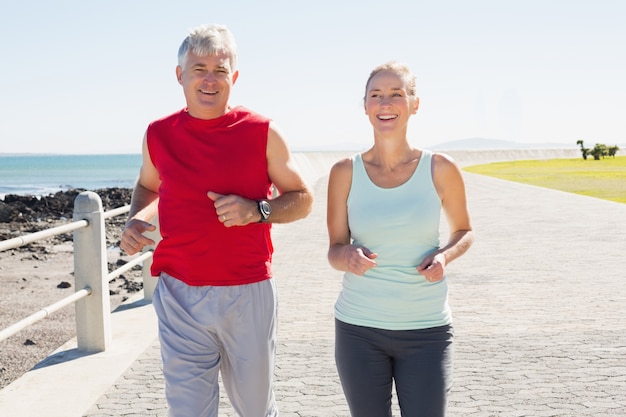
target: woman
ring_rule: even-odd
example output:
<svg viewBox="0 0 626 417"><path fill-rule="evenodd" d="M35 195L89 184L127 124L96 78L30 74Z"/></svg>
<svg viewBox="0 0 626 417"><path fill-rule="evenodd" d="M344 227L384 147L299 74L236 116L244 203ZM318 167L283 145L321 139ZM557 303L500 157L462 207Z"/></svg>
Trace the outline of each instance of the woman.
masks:
<svg viewBox="0 0 626 417"><path fill-rule="evenodd" d="M410 117L417 112L419 104L414 77L407 66L392 61L374 69L366 84L364 107L374 132L374 144L369 150L338 162L333 167L329 177L327 216L329 240L328 260L332 267L345 272L342 290L335 305L336 341L336 362L343 389L353 417L371 417L391 416L392 382L395 386L403 416L444 416L452 374L451 356L453 335L451 312L447 302L446 265L467 251L474 239L466 201L465 188L460 169L448 156L414 148L407 141L407 128ZM439 247L440 209L446 214L450 234L447 245Z"/></svg>

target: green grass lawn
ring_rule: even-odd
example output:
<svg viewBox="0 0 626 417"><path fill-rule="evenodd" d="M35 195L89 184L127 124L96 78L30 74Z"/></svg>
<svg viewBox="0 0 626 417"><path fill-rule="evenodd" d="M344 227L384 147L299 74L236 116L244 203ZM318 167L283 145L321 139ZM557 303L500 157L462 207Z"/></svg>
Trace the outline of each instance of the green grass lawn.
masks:
<svg viewBox="0 0 626 417"><path fill-rule="evenodd" d="M526 160L485 164L465 167L465 171L523 183L594 197L626 204L626 155L598 160L577 158L573 159Z"/></svg>

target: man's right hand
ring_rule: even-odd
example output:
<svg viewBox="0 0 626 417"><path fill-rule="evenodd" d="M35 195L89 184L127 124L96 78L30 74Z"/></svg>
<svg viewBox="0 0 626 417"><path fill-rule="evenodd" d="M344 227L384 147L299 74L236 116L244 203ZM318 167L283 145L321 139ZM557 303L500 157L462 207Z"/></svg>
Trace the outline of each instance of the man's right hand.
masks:
<svg viewBox="0 0 626 417"><path fill-rule="evenodd" d="M156 243L152 240L143 235L144 232L156 230L156 226L150 223L137 219L132 219L128 221L122 234L120 248L129 255L133 255L142 250L143 247L147 245L153 245Z"/></svg>

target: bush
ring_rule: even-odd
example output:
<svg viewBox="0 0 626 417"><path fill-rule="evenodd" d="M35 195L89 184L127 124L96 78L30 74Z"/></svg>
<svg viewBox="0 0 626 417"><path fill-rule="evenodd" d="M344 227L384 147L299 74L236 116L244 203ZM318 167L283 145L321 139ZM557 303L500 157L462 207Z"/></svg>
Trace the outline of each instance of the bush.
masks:
<svg viewBox="0 0 626 417"><path fill-rule="evenodd" d="M583 159L587 159L588 155L592 155L595 160L599 160L602 158L609 156L615 157L616 154L619 149L617 145L607 147L605 144L596 143L593 149L585 148L584 145L583 140L578 140L577 143L580 146Z"/></svg>

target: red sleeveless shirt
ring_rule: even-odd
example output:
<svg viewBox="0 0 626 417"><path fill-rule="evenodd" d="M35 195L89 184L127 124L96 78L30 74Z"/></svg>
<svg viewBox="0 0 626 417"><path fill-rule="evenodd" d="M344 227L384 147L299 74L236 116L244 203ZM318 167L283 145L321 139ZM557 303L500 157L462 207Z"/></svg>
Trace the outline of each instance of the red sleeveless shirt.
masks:
<svg viewBox="0 0 626 417"><path fill-rule="evenodd" d="M159 201L159 220L162 239L155 250L151 272L154 277L164 272L192 286L212 285L217 286L249 284L270 278L273 249L270 232L271 224L257 223L227 228L218 220L212 200L207 197L207 191L213 191L222 194L234 194L255 200L269 198L271 194L271 184L268 174L266 154L269 120L242 107L236 107L217 119L205 120L193 118L185 109L150 124L147 130L147 144L150 157L160 176Z"/></svg>

